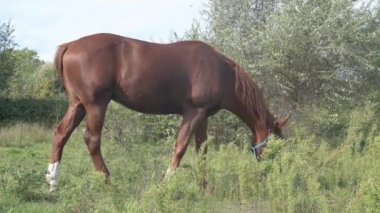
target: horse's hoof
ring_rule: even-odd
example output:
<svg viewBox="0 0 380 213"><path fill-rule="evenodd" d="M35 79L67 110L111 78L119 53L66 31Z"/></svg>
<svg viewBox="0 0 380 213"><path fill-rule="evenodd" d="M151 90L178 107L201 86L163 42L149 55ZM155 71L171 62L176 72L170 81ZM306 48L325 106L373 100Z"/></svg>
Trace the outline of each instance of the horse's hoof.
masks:
<svg viewBox="0 0 380 213"><path fill-rule="evenodd" d="M57 189L57 185L50 185L49 192L51 192L51 193L56 191Z"/></svg>
<svg viewBox="0 0 380 213"><path fill-rule="evenodd" d="M52 176L50 172L48 171L46 171L45 176L46 181L49 185L50 186L49 191L49 192L53 192L56 191L57 187L57 182L56 177Z"/></svg>
<svg viewBox="0 0 380 213"><path fill-rule="evenodd" d="M170 167L172 166L169 166L166 172L165 177L164 179L167 180L172 176L175 174L175 170Z"/></svg>
<svg viewBox="0 0 380 213"><path fill-rule="evenodd" d="M56 190L57 189L57 185L58 181L57 182L58 177L58 173L59 163L58 161L54 163L49 163L48 169L45 174L45 178L47 182L50 186L50 187L49 191L52 192Z"/></svg>

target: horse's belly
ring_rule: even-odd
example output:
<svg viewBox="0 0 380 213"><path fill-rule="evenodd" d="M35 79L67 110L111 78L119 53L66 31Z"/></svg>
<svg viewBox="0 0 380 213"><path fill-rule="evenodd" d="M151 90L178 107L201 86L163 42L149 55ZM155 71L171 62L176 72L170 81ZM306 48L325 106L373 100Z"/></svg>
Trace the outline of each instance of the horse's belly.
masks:
<svg viewBox="0 0 380 213"><path fill-rule="evenodd" d="M113 100L120 103L125 106L136 111L144 113L157 114L182 114L182 103L177 99L173 98L169 95L147 94L139 94L141 95L133 94L128 94L124 94L114 95Z"/></svg>

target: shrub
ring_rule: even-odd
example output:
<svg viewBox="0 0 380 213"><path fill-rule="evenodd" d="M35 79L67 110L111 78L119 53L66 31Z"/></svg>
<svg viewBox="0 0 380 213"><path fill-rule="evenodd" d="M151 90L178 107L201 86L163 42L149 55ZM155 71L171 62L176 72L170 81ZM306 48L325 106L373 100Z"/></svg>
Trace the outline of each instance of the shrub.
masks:
<svg viewBox="0 0 380 213"><path fill-rule="evenodd" d="M145 212L190 212L195 211L194 208L195 208L194 203L198 202L200 198L199 187L195 183L191 173L187 171L183 170L179 170L176 174L169 179L161 183L156 185L152 185L148 191L144 193L141 202L141 204Z"/></svg>
<svg viewBox="0 0 380 213"><path fill-rule="evenodd" d="M380 185L379 178L370 178L363 180L360 184L359 190L356 193L352 200L351 200L347 209L348 212L360 212L364 210L366 212L377 212L380 208Z"/></svg>
<svg viewBox="0 0 380 213"><path fill-rule="evenodd" d="M60 189L58 193L62 199L63 203L63 210L70 212L117 212L117 208L112 199L116 192L115 188L111 185L105 184L104 174L97 172L90 172L84 175L83 174L83 179L79 180L75 183L71 183L70 187L65 187L64 189Z"/></svg>
<svg viewBox="0 0 380 213"><path fill-rule="evenodd" d="M19 122L34 123L38 123L47 126L51 126L57 123L63 116L66 111L68 105L65 99L60 98L54 99L8 99L0 98L0 124L1 126L13 124Z"/></svg>
<svg viewBox="0 0 380 213"><path fill-rule="evenodd" d="M365 148L369 141L373 140L374 137L379 134L380 128L380 121L377 119L373 119L377 117L376 112L374 105L367 104L363 106L358 108L357 108L352 111L348 131L347 137L345 143L351 146L354 155L360 154Z"/></svg>

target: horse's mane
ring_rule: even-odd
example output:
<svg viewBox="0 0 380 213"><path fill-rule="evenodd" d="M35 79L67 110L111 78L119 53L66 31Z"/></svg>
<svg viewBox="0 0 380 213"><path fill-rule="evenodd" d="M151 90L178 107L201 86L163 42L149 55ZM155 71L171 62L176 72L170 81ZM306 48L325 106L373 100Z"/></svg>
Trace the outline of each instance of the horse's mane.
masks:
<svg viewBox="0 0 380 213"><path fill-rule="evenodd" d="M253 80L251 76L242 68L232 60L225 56L226 61L232 66L235 76L235 95L240 103L246 110L249 114L259 121L266 122L272 117L269 111L262 92L258 86Z"/></svg>

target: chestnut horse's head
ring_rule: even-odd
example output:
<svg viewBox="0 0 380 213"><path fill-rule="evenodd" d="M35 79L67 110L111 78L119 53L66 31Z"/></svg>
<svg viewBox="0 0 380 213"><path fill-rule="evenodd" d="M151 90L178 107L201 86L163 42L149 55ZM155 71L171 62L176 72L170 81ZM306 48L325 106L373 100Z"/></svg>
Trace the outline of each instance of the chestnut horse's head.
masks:
<svg viewBox="0 0 380 213"><path fill-rule="evenodd" d="M282 129L285 126L289 119L289 115L286 116L281 118L272 118L267 125L268 125L267 134L266 132L267 137L264 139L260 141L255 141L257 140L253 138L254 142L251 148L253 153L258 161L262 160L261 156L264 150L264 149L268 142L271 137L271 133L280 138L283 138Z"/></svg>
<svg viewBox="0 0 380 213"><path fill-rule="evenodd" d="M286 124L289 119L289 115L282 118L275 118L270 112L264 99L262 91L249 75L238 65L228 58L225 58L235 72L235 96L240 104L240 110L236 110L232 109L248 126L251 130L254 136L252 140L251 147L253 154L256 156L257 160L261 160L261 155L272 134L280 138L283 138L282 129Z"/></svg>

